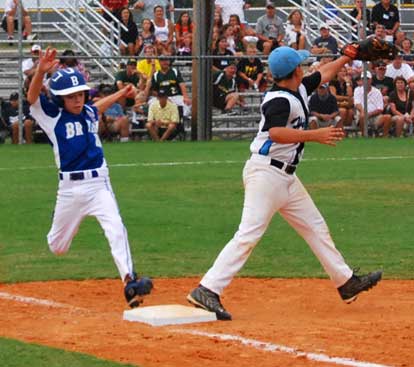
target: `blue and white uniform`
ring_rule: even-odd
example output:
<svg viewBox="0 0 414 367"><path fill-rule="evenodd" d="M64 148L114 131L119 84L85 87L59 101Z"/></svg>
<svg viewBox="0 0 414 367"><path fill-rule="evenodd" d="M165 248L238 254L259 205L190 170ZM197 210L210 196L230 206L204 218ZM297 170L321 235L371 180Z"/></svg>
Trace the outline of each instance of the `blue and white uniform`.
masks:
<svg viewBox="0 0 414 367"><path fill-rule="evenodd" d="M236 233L223 249L212 266L202 279L200 284L219 295L243 266L254 248L265 232L273 216L277 212L305 239L337 288L342 285L352 276L352 271L346 263L334 244L325 221L306 190L294 172L303 154L305 143L280 144L270 139L269 130L274 127L281 127L301 130L305 128L308 120L307 98L318 86L322 78L318 72L304 78L297 92L281 88L277 86L267 93L261 106L261 119L258 133L250 146L251 156L244 167L243 178L245 189L244 205L241 222Z"/></svg>
<svg viewBox="0 0 414 367"><path fill-rule="evenodd" d="M59 170L59 185L52 226L47 236L49 247L56 254L62 254L67 252L82 220L87 216L92 216L96 217L104 231L110 245L112 254L122 280L124 280L126 275L133 273L133 266L126 229L122 221L111 185L101 142L98 135L98 112L95 106L84 105L82 112L78 115L72 114L42 94L30 109L32 115L48 136L52 144L56 163Z"/></svg>

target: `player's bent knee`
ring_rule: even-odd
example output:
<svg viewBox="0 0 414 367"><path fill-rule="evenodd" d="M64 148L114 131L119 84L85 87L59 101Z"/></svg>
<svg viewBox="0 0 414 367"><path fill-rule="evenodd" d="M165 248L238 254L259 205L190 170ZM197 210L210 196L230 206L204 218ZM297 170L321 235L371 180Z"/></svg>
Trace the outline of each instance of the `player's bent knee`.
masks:
<svg viewBox="0 0 414 367"><path fill-rule="evenodd" d="M61 239L50 239L48 236L48 245L51 252L56 255L62 255L66 253L67 253L68 250L70 245L70 242L64 241Z"/></svg>

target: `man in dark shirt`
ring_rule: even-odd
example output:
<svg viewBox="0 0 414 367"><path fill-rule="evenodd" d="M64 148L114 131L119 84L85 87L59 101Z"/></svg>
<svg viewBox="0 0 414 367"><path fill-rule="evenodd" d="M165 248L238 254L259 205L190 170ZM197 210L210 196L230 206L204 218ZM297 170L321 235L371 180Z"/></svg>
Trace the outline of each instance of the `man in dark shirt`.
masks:
<svg viewBox="0 0 414 367"><path fill-rule="evenodd" d="M213 75L213 106L222 110L226 113L229 113L234 106L239 102L239 95L236 91L236 78L237 68L235 64L231 64L225 68L224 71L218 72Z"/></svg>
<svg viewBox="0 0 414 367"><path fill-rule="evenodd" d="M380 90L383 96L386 96L390 94L394 89L394 83L393 78L386 76L385 77L386 67L386 63L382 61L380 61L375 64L374 70L374 74L372 80L372 86L373 86Z"/></svg>
<svg viewBox="0 0 414 367"><path fill-rule="evenodd" d="M115 83L118 90L120 90L129 84L131 84L135 87L137 87L139 82L139 75L137 72L137 63L135 59L132 58L128 60L125 70L120 70L115 76ZM135 101L131 98L122 98L118 101L123 107L127 106L128 107L133 106Z"/></svg>
<svg viewBox="0 0 414 367"><path fill-rule="evenodd" d="M379 23L385 26L387 36L386 39L388 41L393 42L395 34L399 27L400 23L399 11L397 7L391 4L391 0L381 0L381 2L375 5L372 9L372 21L374 26Z"/></svg>
<svg viewBox="0 0 414 367"><path fill-rule="evenodd" d="M322 23L319 28L321 36L316 38L311 49L311 54L336 54L338 51L338 44L336 39L331 35L327 24Z"/></svg>
<svg viewBox="0 0 414 367"><path fill-rule="evenodd" d="M316 129L322 127L333 126L342 128L342 123L341 119L339 115L339 111L336 97L330 93L328 83L324 83L319 86L316 93L311 96L309 104L310 113L309 124L310 129Z"/></svg>

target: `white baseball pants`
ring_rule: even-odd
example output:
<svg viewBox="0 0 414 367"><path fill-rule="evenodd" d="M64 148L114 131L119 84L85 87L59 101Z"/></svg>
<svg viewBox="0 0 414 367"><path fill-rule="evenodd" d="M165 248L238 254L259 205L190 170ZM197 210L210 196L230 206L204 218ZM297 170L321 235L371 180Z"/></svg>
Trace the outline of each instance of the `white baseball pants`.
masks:
<svg viewBox="0 0 414 367"><path fill-rule="evenodd" d="M112 255L122 280L124 280L126 275L133 273L133 264L126 229L122 221L117 204L110 182L108 175L100 173L99 177L91 178L87 178L83 180L73 181L67 179L59 181L59 186L53 220L52 226L47 236L49 247L52 252L56 254L63 254L67 252L82 220L87 216L92 216L96 217L100 224L110 245Z"/></svg>
<svg viewBox="0 0 414 367"><path fill-rule="evenodd" d="M245 189L245 196L242 216L238 231L223 249L212 266L202 279L200 283L215 293L220 294L246 262L251 252L265 232L273 216L277 212L304 238L337 288L342 285L352 276L352 271L346 263L334 244L324 219L296 174L290 175L279 169L270 165L270 158L253 155L251 159L247 161L243 171L243 178Z"/></svg>

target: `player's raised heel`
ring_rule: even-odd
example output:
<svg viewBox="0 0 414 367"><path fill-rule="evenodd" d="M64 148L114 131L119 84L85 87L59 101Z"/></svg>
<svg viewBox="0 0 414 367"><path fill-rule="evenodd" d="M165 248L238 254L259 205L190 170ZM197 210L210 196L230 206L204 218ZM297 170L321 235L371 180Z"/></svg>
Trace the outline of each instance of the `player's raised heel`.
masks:
<svg viewBox="0 0 414 367"><path fill-rule="evenodd" d="M232 317L230 313L226 311L220 301L220 296L206 288L200 285L192 291L187 297L188 301L195 306L202 308L208 311L216 313L217 319L220 320L232 320Z"/></svg>
<svg viewBox="0 0 414 367"><path fill-rule="evenodd" d="M355 272L352 276L345 284L338 288L338 292L345 303L351 303L357 299L358 294L363 291L367 291L376 285L381 279L382 275L382 271L375 271L377 272L372 272L365 275L356 275Z"/></svg>
<svg viewBox="0 0 414 367"><path fill-rule="evenodd" d="M153 287L152 279L146 277L141 278L137 279L136 278L129 280L125 286L124 291L125 297L128 304L131 308L137 307L143 302L144 296L149 295Z"/></svg>

